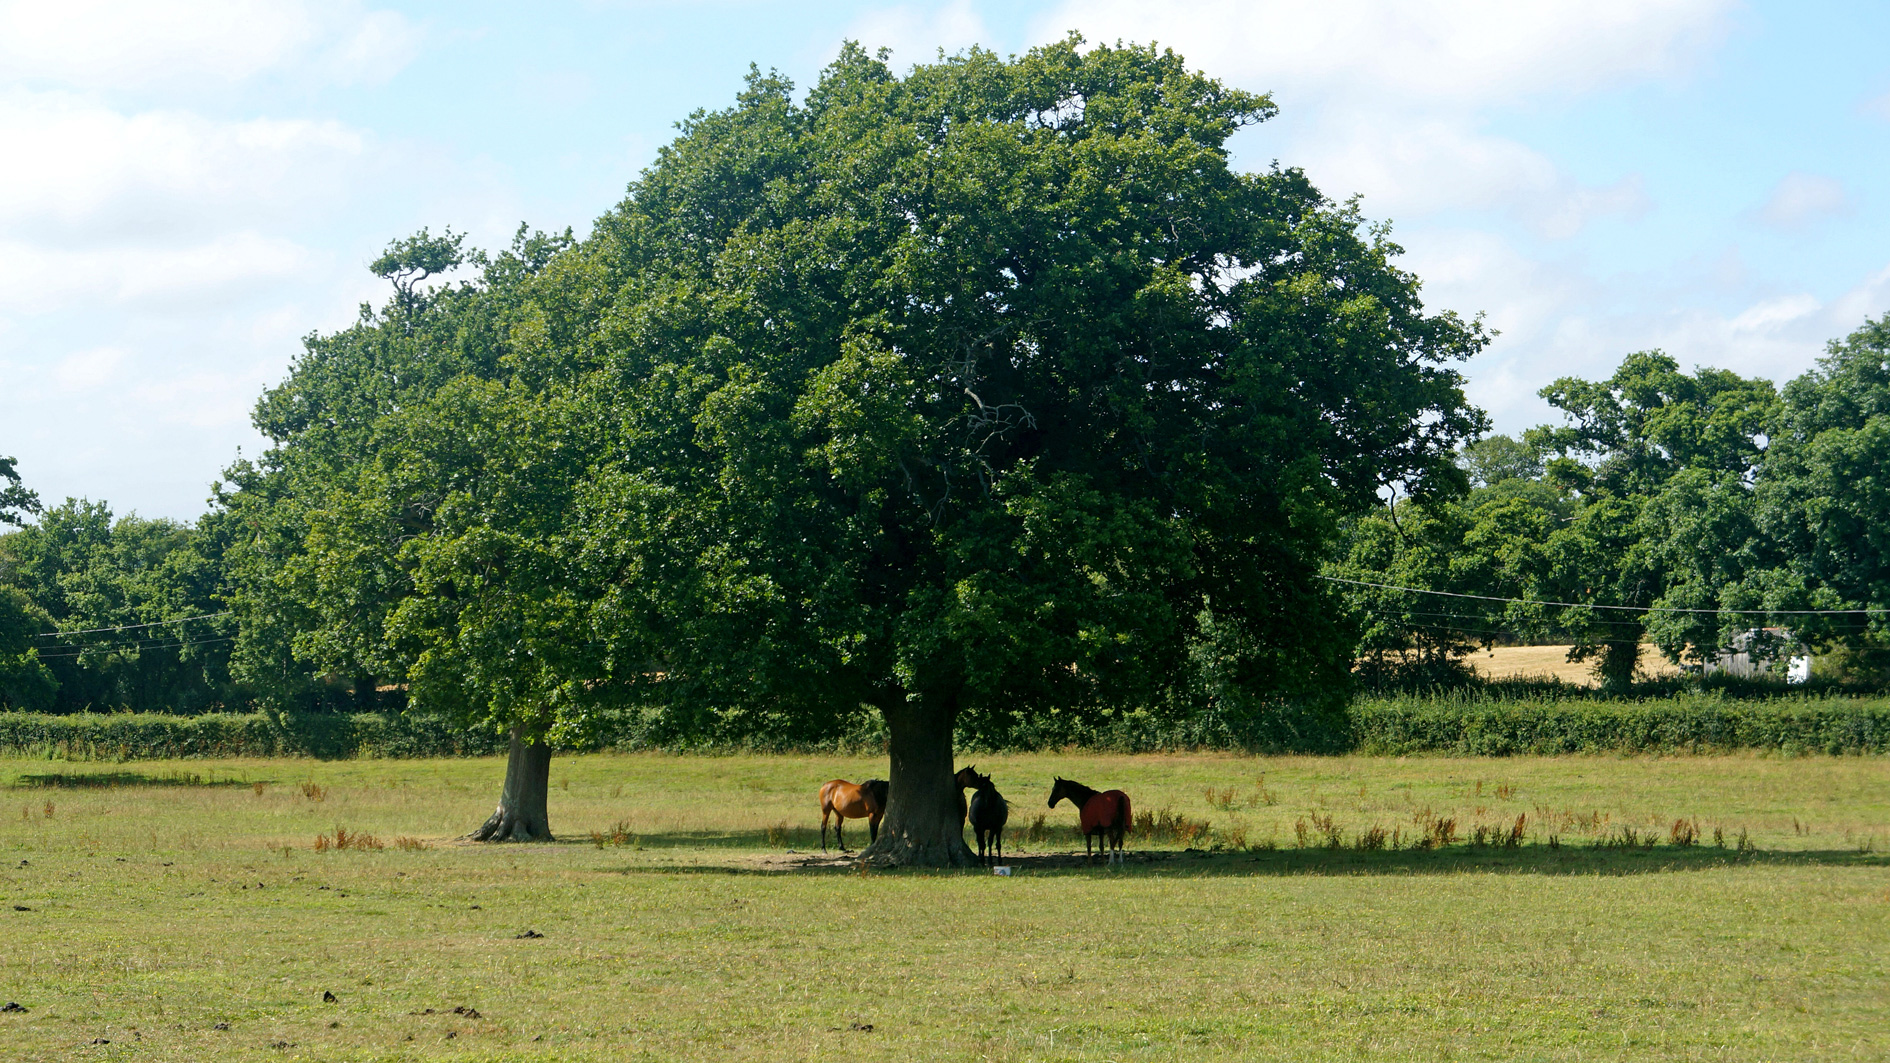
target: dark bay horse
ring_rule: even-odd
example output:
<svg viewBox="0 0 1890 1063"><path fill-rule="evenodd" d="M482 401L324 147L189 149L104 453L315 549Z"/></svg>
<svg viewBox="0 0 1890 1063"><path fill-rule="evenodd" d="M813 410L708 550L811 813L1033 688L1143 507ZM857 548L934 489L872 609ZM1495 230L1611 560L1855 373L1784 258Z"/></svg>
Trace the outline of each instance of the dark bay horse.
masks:
<svg viewBox="0 0 1890 1063"><path fill-rule="evenodd" d="M1008 803L997 790L989 776L977 773L974 767L968 767L957 772L956 779L961 788L968 786L975 789L968 806L968 819L975 833L981 863L996 863L1002 861L1002 834L1008 818Z"/></svg>
<svg viewBox="0 0 1890 1063"><path fill-rule="evenodd" d="M1130 797L1120 789L1100 792L1074 781L1056 777L1048 804L1051 809L1066 797L1078 809L1081 828L1085 836L1086 856L1094 856L1090 848L1093 839L1098 848L1106 852L1111 862L1120 861L1124 834L1133 821Z"/></svg>
<svg viewBox="0 0 1890 1063"><path fill-rule="evenodd" d="M827 850L826 832L830 815L835 818L835 837L841 851L847 852L842 831L847 818L868 818L871 839L876 841L878 828L885 813L889 783L885 780L868 780L857 785L843 780L835 779L824 784L820 791L822 842L823 851Z"/></svg>

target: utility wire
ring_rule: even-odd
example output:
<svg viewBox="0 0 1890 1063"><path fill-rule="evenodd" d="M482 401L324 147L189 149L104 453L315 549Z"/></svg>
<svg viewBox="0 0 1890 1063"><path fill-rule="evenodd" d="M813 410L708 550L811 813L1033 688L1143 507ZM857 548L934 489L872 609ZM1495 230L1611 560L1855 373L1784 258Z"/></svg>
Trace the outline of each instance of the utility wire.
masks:
<svg viewBox="0 0 1890 1063"><path fill-rule="evenodd" d="M230 610L220 612L147 623L109 627L40 633L37 637L60 637L81 634L118 632L159 626L195 620L207 619L232 615Z"/></svg>
<svg viewBox="0 0 1890 1063"><path fill-rule="evenodd" d="M36 658L41 660L77 657L89 652L110 652L128 650L146 650L173 649L224 642L234 641L235 636L194 641L167 643L151 643L141 642L106 646L86 647L73 652L51 653L39 653Z"/></svg>
<svg viewBox="0 0 1890 1063"><path fill-rule="evenodd" d="M1396 616L1416 616L1467 619L1493 623L1503 623L1506 619L1499 615L1495 616L1446 612L1428 612L1402 609L1385 603L1368 603L1363 606L1368 610L1378 609L1383 611L1375 614L1382 618L1392 618ZM1537 625L1552 627L1577 626L1560 621L1537 618L1525 618L1514 623L1511 627L1522 627ZM1638 626L1635 621L1624 620L1592 619L1581 622L1580 626L1591 624L1614 626Z"/></svg>
<svg viewBox="0 0 1890 1063"><path fill-rule="evenodd" d="M1316 578L1334 582L1378 589L1465 599L1581 609L1599 609L1651 613L1720 614L1769 616L1782 615L1870 615L1890 613L1890 608L1789 610L1783 609L1752 610L1683 608L1677 607L1645 607L1549 601L1446 592L1320 575Z"/></svg>

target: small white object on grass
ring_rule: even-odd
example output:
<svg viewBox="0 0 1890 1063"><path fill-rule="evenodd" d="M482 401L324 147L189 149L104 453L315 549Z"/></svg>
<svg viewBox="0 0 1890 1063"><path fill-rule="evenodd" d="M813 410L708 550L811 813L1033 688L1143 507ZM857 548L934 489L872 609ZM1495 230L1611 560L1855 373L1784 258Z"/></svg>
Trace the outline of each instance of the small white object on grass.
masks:
<svg viewBox="0 0 1890 1063"><path fill-rule="evenodd" d="M1013 868L1011 866L994 866L992 869L994 875L998 876L1011 877Z"/></svg>

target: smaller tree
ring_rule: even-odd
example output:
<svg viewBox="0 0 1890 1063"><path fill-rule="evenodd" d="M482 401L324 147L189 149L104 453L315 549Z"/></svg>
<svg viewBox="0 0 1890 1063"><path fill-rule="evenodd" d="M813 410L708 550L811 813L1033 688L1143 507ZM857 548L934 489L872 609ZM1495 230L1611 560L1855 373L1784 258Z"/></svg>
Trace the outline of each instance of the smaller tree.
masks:
<svg viewBox="0 0 1890 1063"><path fill-rule="evenodd" d="M1709 614L1678 614L1660 610L1720 607L1719 592L1736 578L1741 566L1725 563L1742 555L1749 520L1736 514L1751 505L1751 479L1763 459L1779 402L1771 383L1708 367L1684 374L1672 358L1656 350L1629 354L1609 380L1595 382L1563 377L1540 394L1566 413L1569 424L1531 430L1525 440L1548 454L1545 477L1575 500L1574 511L1549 541L1550 570L1539 590L1544 598L1581 604L1558 618L1574 639L1573 660L1593 659L1604 687L1621 691L1630 687L1650 623L1664 650L1674 655L1708 656L1730 637L1730 628ZM1711 501L1712 514L1701 521L1698 507Z"/></svg>
<svg viewBox="0 0 1890 1063"><path fill-rule="evenodd" d="M1544 470L1540 448L1528 441L1501 434L1488 436L1465 444L1458 452L1459 464L1469 476L1473 487L1491 487L1511 480L1532 481L1539 479Z"/></svg>
<svg viewBox="0 0 1890 1063"><path fill-rule="evenodd" d="M114 519L108 504L70 500L43 513L38 523L7 536L6 561L0 580L20 589L49 619L38 631L53 633L39 640L40 657L59 681L55 707L70 712L93 706L121 706L144 710L202 711L226 700L230 692L227 663L234 624L229 618L207 615L222 612L221 560L217 547L191 526L166 519L148 520L132 515Z"/></svg>
<svg viewBox="0 0 1890 1063"><path fill-rule="evenodd" d="M1429 685L1455 683L1469 678L1461 659L1473 650L1501 640L1537 637L1548 623L1547 610L1522 600L1535 592L1549 568L1546 547L1557 525L1554 504L1539 493L1518 489L1527 482L1506 476L1461 498L1437 498L1399 502L1350 524L1343 557L1326 569L1328 575L1358 581L1347 589L1347 602L1361 620L1360 669L1367 682ZM1420 588L1437 594L1391 588Z"/></svg>
<svg viewBox="0 0 1890 1063"><path fill-rule="evenodd" d="M1841 646L1854 661L1881 661L1890 627L1890 485L1883 473L1890 465L1890 313L1831 343L1815 369L1788 383L1773 425L1767 461L1757 472L1755 524L1771 555L1741 575L1736 588L1749 607L1785 610L1859 610L1865 612L1794 615L1789 622L1799 639L1821 647Z"/></svg>
<svg viewBox="0 0 1890 1063"><path fill-rule="evenodd" d="M0 585L0 705L12 710L43 711L51 707L58 684L52 673L38 657L37 636L51 628L52 619L23 592L13 587Z"/></svg>

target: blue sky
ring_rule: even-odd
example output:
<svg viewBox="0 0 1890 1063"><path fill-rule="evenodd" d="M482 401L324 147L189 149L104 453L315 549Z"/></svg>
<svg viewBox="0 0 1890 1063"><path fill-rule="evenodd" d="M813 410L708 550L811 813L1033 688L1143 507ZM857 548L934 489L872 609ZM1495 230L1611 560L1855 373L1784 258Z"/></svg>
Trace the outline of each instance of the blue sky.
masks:
<svg viewBox="0 0 1890 1063"><path fill-rule="evenodd" d="M1390 219L1432 306L1485 314L1502 336L1466 368L1470 395L1508 432L1549 418L1534 391L1561 375L1605 376L1626 352L1659 346L1686 364L1717 365L1782 381L1809 368L1827 341L1890 309L1890 7L1858 3L1738 3L1731 0L1441 0L980 2L787 4L629 0L567 4L292 2L286 0L0 1L0 390L0 447L48 501L84 496L149 516L194 517L223 465L262 446L246 419L260 390L281 379L304 334L346 325L360 302L385 296L364 265L394 236L451 225L490 247L519 225L585 232L692 109L728 105L751 61L808 85L846 37L893 48L896 66L975 44L1012 54L1079 28L1092 40L1160 40L1224 81L1275 94L1282 116L1236 138L1237 165L1300 165L1334 199L1360 194L1369 217Z"/></svg>

